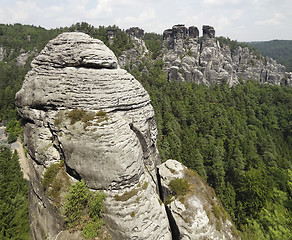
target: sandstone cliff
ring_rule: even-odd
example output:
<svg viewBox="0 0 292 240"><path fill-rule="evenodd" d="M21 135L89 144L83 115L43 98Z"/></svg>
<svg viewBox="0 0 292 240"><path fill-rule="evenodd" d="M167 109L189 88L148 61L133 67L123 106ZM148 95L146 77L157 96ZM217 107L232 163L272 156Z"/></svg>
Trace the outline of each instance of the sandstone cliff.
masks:
<svg viewBox="0 0 292 240"><path fill-rule="evenodd" d="M157 178L157 167L160 163L156 145L157 131L149 96L140 83L124 70L120 69L115 56L100 40L94 39L84 33L64 33L49 42L39 55L32 62L32 70L27 74L21 90L15 95L19 114L24 118L24 139L30 166L30 222L32 239L52 239L56 240L73 239L82 239L80 232L65 230L62 214L62 201L66 187L82 178L92 191L101 190L106 193L104 220L108 231L113 239L208 239L237 239L236 235L232 236L229 222L218 220L223 225L227 224L226 231L216 229L211 219L205 218L204 226L194 226L197 215L190 212L191 225L173 215L174 208L165 206L161 200L162 191L160 177ZM58 198L48 194L43 185L44 174L51 165L63 161L66 168L55 177L59 184ZM190 199L196 199L194 195L190 195ZM178 172L182 166L178 165Z"/></svg>
<svg viewBox="0 0 292 240"><path fill-rule="evenodd" d="M247 47L238 47L234 49L230 49L228 45L224 44L220 44L215 35L215 31L213 27L205 25L203 27L203 36L200 37L198 28L193 26L188 28L181 24L172 27L172 29L168 29L163 32L163 45L162 52L160 56L164 63L163 69L168 75L169 80L194 82L198 84L202 83L208 85L225 81L230 85L234 85L239 83L239 81L246 81L252 79L264 83L276 85L284 84L292 87L292 82L291 73L286 72L285 67L269 57L264 57L251 50ZM144 47L141 33L139 36L135 35L136 43L133 49L135 49L135 54L131 54L134 50L125 52L123 56L119 58L120 64L125 67L130 61L138 66L147 51ZM140 39L140 44L136 41ZM124 60L126 55L128 60Z"/></svg>

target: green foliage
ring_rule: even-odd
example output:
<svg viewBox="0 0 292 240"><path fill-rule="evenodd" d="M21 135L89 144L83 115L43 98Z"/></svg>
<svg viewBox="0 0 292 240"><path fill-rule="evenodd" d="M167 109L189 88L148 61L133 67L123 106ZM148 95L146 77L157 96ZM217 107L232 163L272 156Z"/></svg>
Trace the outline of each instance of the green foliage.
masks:
<svg viewBox="0 0 292 240"><path fill-rule="evenodd" d="M100 229L103 225L104 224L102 220L100 219L99 219L95 221L91 221L84 226L82 231L83 235L84 238L86 239L91 238L95 238L98 234Z"/></svg>
<svg viewBox="0 0 292 240"><path fill-rule="evenodd" d="M143 39L147 48L152 54L151 58L154 59L155 59L160 55L162 48L162 35L154 33L145 33L143 37Z"/></svg>
<svg viewBox="0 0 292 240"><path fill-rule="evenodd" d="M74 109L68 112L68 117L70 118L71 124L72 125L79 121L80 121L87 115L86 111L82 110L83 109L74 108Z"/></svg>
<svg viewBox="0 0 292 240"><path fill-rule="evenodd" d="M221 46L226 45L229 47L232 53L240 46L240 47L244 48L246 47L252 52L259 58L260 57L260 53L254 47L247 43L241 42L237 42L236 40L232 40L229 38L228 37L226 38L222 36L218 37L217 38Z"/></svg>
<svg viewBox="0 0 292 240"><path fill-rule="evenodd" d="M187 180L183 178L177 178L170 181L169 186L171 190L176 197L181 196L183 196L187 194L189 190L189 184Z"/></svg>
<svg viewBox="0 0 292 240"><path fill-rule="evenodd" d="M66 201L64 207L64 214L66 223L68 228L79 226L82 230L84 238L93 238L97 236L100 228L102 227L103 223L102 218L101 220L103 209L103 202L105 198L105 194L101 192L94 193L90 192L83 180L71 185L69 192L66 196Z"/></svg>
<svg viewBox="0 0 292 240"><path fill-rule="evenodd" d="M107 113L105 111L101 110L97 112L96 115L96 116L101 117L105 117Z"/></svg>
<svg viewBox="0 0 292 240"><path fill-rule="evenodd" d="M60 169L60 165L57 163L55 164L51 164L46 170L44 174L44 178L43 179L42 184L45 190L48 188L55 178L58 173Z"/></svg>
<svg viewBox="0 0 292 240"><path fill-rule="evenodd" d="M74 109L68 112L67 111L67 116L68 116L70 120L70 124L72 125L79 121L81 121L86 124L85 127L91 124L87 123L90 121L92 121L96 118L99 120L96 122L101 122L105 120L108 120L107 114L105 111L101 110L94 114L81 109L75 108ZM62 121L61 116L59 116L55 119L55 123L59 125Z"/></svg>
<svg viewBox="0 0 292 240"><path fill-rule="evenodd" d="M60 33L67 30L65 29L61 29L47 30L43 28L18 24L10 25L0 24L0 45L4 50L4 59L0 63L0 119L12 119L17 120L14 101L16 92L20 89L25 75L30 68L30 63L34 55L42 50L47 42L58 35ZM31 54L27 62L24 66L20 66L15 59L23 52Z"/></svg>
<svg viewBox="0 0 292 240"><path fill-rule="evenodd" d="M116 201L127 201L131 198L135 196L142 190L142 191L147 189L149 183L148 182L144 182L142 186L141 187L141 183L140 182L137 186L137 188L133 188L132 190L124 192L122 195L115 195L114 197ZM138 202L140 198L140 197L138 195L137 200Z"/></svg>
<svg viewBox="0 0 292 240"><path fill-rule="evenodd" d="M74 184L70 187L68 195L66 197L66 201L64 206L64 210L65 220L68 226L72 227L81 223L81 216L84 214L88 204L89 203L90 193L89 189L86 186L85 182L82 179L79 183L79 181Z"/></svg>
<svg viewBox="0 0 292 240"><path fill-rule="evenodd" d="M7 138L8 143L12 143L16 141L18 136L23 134L22 133L21 120L17 121L16 119L10 119L7 124L6 127L5 131L8 133L8 140Z"/></svg>
<svg viewBox="0 0 292 240"><path fill-rule="evenodd" d="M16 151L12 154L8 148L0 146L0 239L6 240L10 239L17 240L15 239L29 240L30 238L29 220L28 213L28 182L24 179L19 165L17 152Z"/></svg>
<svg viewBox="0 0 292 240"><path fill-rule="evenodd" d="M292 70L292 41L290 40L274 40L272 41L256 42L252 42L248 43L264 55L270 57L274 59L278 62L282 64L286 67L287 72L291 72Z"/></svg>
<svg viewBox="0 0 292 240"><path fill-rule="evenodd" d="M89 204L89 216L95 221L96 219L96 221L102 217L103 207L103 201L105 198L105 194L101 192L97 193L99 194L94 194L91 198Z"/></svg>
<svg viewBox="0 0 292 240"><path fill-rule="evenodd" d="M168 82L166 74L162 71L163 61L158 59L161 49L161 35L149 34L143 36L147 47L152 54L152 59L142 59L139 67L129 67L132 73L143 85L150 95L155 112L155 118L158 129L158 145L162 160L176 159L206 178L208 182L214 189L236 224L242 231L243 239L288 239L291 231L292 179L291 173L292 139L292 92L291 88L262 85L251 81L246 83L241 82L238 86L230 87L225 84L208 87L191 83ZM48 41L64 31L82 31L104 42L118 55L132 46L131 39L115 26L110 28L117 28L117 34L112 44L109 44L106 33L108 28L101 26L97 28L86 23L78 23L68 28L49 30L38 27L19 25L0 25L0 46L5 48L5 58L0 63L0 120L8 119L7 130L11 142L20 134L21 124L18 119L14 103L15 94L20 88L25 75L30 68L30 62L33 56L33 51L39 52ZM28 227L26 202L23 193L27 194L27 183L23 184L19 168L12 164L15 159L4 150L0 157L1 206L0 204L1 239L22 239L13 236L20 234L28 236ZM88 216L76 221L91 233L97 224L90 225L86 228L86 224L92 221L93 215L89 216L89 205L92 194L80 187L88 197L85 208L80 205L80 216ZM108 115L96 116L80 112L72 119L86 123L96 118L100 121L106 120ZM21 54L21 48L32 53L25 66L18 66L15 58ZM246 46L229 39L218 38L221 44L227 44L233 52L238 46ZM67 213L73 210L73 198L68 197ZM129 199L137 194L138 190L125 195L122 199ZM75 216L68 217L68 224L74 225ZM53 189L59 189L59 185L53 182L49 186ZM290 48L288 45L283 52L288 53ZM286 65L291 66L288 55ZM146 67L148 72L140 71ZM73 192L78 196L76 188ZM274 53L281 52L275 49ZM255 56L260 55L255 51Z"/></svg>

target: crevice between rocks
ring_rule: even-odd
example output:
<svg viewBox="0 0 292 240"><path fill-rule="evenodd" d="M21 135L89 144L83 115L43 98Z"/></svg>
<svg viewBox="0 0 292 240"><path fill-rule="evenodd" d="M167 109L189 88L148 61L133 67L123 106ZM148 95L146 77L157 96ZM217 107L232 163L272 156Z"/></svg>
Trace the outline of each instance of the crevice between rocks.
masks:
<svg viewBox="0 0 292 240"><path fill-rule="evenodd" d="M73 169L68 166L66 162L64 150L63 149L56 133L52 128L48 122L48 127L53 137L53 146L56 148L60 155L60 160L63 160L65 165L65 169L68 175L79 181L82 179L79 173Z"/></svg>
<svg viewBox="0 0 292 240"><path fill-rule="evenodd" d="M172 236L172 240L180 240L180 232L175 220L169 207L164 204L164 199L164 195L161 182L161 177L159 173L159 169L157 167L156 172L157 179L159 194L160 198L163 203L165 207L166 213L167 213L167 217L169 222L170 229Z"/></svg>
<svg viewBox="0 0 292 240"><path fill-rule="evenodd" d="M169 223L170 229L172 236L172 240L179 240L180 238L180 232L175 220L169 207L164 204L164 196L161 181L161 177L159 173L159 169L157 167L156 170L156 180L150 171L147 167L147 166L144 161L144 163L145 167L150 175L154 183L156 184L157 190L159 194L160 199L164 205ZM149 158L149 152L147 151L148 147L145 139L143 135L132 123L129 124L131 130L135 133L141 145L144 156L144 160L150 159Z"/></svg>

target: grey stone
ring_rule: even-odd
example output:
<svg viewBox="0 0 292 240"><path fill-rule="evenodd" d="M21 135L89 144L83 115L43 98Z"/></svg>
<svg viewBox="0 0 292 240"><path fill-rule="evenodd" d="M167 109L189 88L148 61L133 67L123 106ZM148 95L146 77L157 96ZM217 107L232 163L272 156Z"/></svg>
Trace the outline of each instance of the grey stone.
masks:
<svg viewBox="0 0 292 240"><path fill-rule="evenodd" d="M270 58L259 56L255 53L246 47L238 47L232 52L229 47L225 45L221 47L215 36L215 31L213 27L206 25L203 26L203 37L200 44L197 37L198 32L195 27L191 27L187 30L184 25L176 25L171 29L165 30L163 36L163 56L164 62L163 71L167 72L171 81L176 80L180 82L184 81L200 83L208 85L215 83L221 83L225 80L231 86L239 83L239 79L246 81L250 79L263 83L277 85L283 84L291 85L291 75L285 72L285 67ZM175 70L174 66L180 66L179 73Z"/></svg>
<svg viewBox="0 0 292 240"><path fill-rule="evenodd" d="M129 36L134 37L139 39L143 39L142 38L144 35L144 30L140 28L136 27L134 27L127 29L126 32Z"/></svg>
<svg viewBox="0 0 292 240"><path fill-rule="evenodd" d="M233 232L233 226L230 220L221 218L217 219L214 215L213 210L214 206L220 207L220 204L214 195L210 187L204 183L202 178L194 172L189 170L182 164L175 160L167 160L166 162L158 166L164 200L168 198L168 203L167 207L175 222L178 228L179 235L179 239L223 239L241 239ZM169 186L171 181L176 179L186 179L189 185L189 189L187 194L181 198L172 196L172 190Z"/></svg>
<svg viewBox="0 0 292 240"><path fill-rule="evenodd" d="M157 130L154 118L154 113L149 96L140 83L124 70L120 69L115 56L100 40L90 38L86 33L63 33L49 42L41 53L32 61L32 69L26 76L21 89L16 95L16 103L19 113L26 121L24 128L24 139L30 161L31 172L30 207L32 239L63 239L68 233L64 232L61 215L53 206L52 202L44 192L41 184L46 167L63 160L66 166L67 174L71 180L83 178L90 190L97 190L102 189L107 195L105 206L106 211L105 215L106 225L115 239L171 239L167 215L164 206L159 203L159 198L156 175L156 165L160 163L156 144ZM84 110L87 120L78 119L73 123L70 118L70 112ZM137 191L136 195L126 201L116 200L116 196L132 190ZM80 239L73 234L70 239Z"/></svg>

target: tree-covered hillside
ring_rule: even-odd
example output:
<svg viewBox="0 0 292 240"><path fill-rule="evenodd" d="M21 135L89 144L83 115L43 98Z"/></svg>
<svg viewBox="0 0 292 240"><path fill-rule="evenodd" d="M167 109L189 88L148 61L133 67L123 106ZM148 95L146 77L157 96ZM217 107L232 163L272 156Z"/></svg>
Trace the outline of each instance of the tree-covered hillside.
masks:
<svg viewBox="0 0 292 240"><path fill-rule="evenodd" d="M292 40L272 40L274 41L254 42L247 43L249 44L259 51L265 56L266 56L270 57L274 59L285 66L288 72L292 72Z"/></svg>

